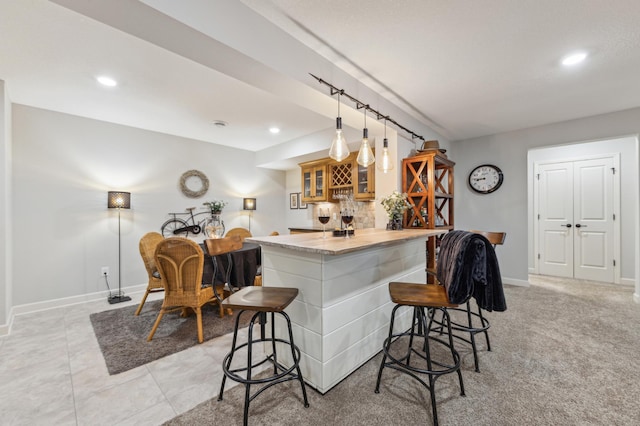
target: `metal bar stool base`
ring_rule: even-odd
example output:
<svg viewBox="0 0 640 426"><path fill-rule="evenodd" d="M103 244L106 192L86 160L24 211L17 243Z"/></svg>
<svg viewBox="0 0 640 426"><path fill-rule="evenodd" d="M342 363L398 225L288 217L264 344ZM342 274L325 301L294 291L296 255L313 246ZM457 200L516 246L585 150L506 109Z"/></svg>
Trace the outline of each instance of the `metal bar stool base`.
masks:
<svg viewBox="0 0 640 426"><path fill-rule="evenodd" d="M458 376L461 396L465 396L464 387L460 366L460 357L453 345L453 337L450 325L447 320L448 340L444 340L430 334L431 326L436 309L442 311L444 318L448 320L448 314L445 308L429 308L412 306L414 310L412 324L410 329L400 333L393 333L393 329L396 312L401 306L411 306L409 305L396 305L392 311L389 334L383 345L383 356L379 370L375 389L375 393L379 393L382 374L385 367L391 368L406 374L415 379L429 390L431 401L434 426L438 424L435 394L435 382L440 376L456 372ZM447 347L451 357L451 362L442 362L432 359L431 355L433 343ZM409 341L405 353L398 355L399 350L392 350L406 341L407 336ZM428 318L425 312L426 308L429 312ZM417 365L422 362L422 366Z"/></svg>
<svg viewBox="0 0 640 426"><path fill-rule="evenodd" d="M469 338L454 333L453 337L471 345L473 353L475 371L480 373L475 335L480 333L484 334L487 345L487 351L491 351L491 347L488 332L490 325L488 319L483 316L481 308L478 306L478 312L473 312L469 301L466 301L466 308L446 308L450 311L456 311L466 314L467 325L450 319L450 322L452 330L466 334L469 333ZM432 331L443 333L444 329L443 324L443 319L438 320L434 319L434 323L439 326L432 328ZM481 323L474 326L473 321L475 319Z"/></svg>
<svg viewBox="0 0 640 426"><path fill-rule="evenodd" d="M223 375L218 401L222 400L227 377L245 386L245 396L243 420L244 425L248 425L248 414L250 402L267 389L279 383L295 380L300 382L305 408L309 406L305 385L299 365L300 359L300 350L293 342L293 337L290 318L284 311L278 312L271 312L271 337L264 337L264 325L266 321L266 312L255 312L249 324L247 342L237 345L238 326L241 315L248 311L240 310L236 319L231 352L226 355L223 361ZM252 344L263 342L271 343L272 352L259 361L252 363ZM286 320L289 334L289 340L275 337L274 313L280 314ZM276 347L277 343L289 345L293 362L288 368L279 362ZM245 347L247 351L247 366L231 369L231 364L236 353ZM253 378L252 370L268 362L273 367L272 374L266 377ZM253 339L253 328L258 318L260 322L261 332L260 338ZM259 389L251 393L251 385L262 385ZM269 370L265 368L261 373Z"/></svg>

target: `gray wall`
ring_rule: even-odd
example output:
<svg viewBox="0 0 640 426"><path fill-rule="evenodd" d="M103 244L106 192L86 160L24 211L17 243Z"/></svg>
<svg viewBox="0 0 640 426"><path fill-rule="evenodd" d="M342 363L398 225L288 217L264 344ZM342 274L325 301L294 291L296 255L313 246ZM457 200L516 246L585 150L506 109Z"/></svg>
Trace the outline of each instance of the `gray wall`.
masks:
<svg viewBox="0 0 640 426"><path fill-rule="evenodd" d="M241 208L241 197L250 195L258 198L258 208L251 221L253 235L265 235L274 230L287 234L288 194L299 188L299 176L254 167L255 153L14 104L11 110L3 93L3 170L1 194L5 200L0 215L5 244L0 251L3 259L11 259L0 278L0 328L16 305L25 311L53 300L79 301L102 294L106 287L100 273L100 266L111 267L111 286L117 285L117 213L106 209L106 192L111 189L132 191L132 209L122 213L123 287L143 286L146 278L137 247L139 237L149 230L157 230L169 211L180 211L189 206L201 207L202 202L211 199L226 199L229 203L222 216L228 227L248 225L248 218ZM455 205L456 227L460 229L478 228L508 232L507 244L499 253L503 275L507 282L526 283L528 270L528 245L527 152L534 148L638 134L640 130L640 107L631 110L448 144L449 157L456 162ZM467 188L466 177L473 167L484 162L498 164L506 174L505 183L498 192L486 196L476 195ZM180 193L177 182L181 174L188 169L202 170L211 182L209 193L199 200L188 199ZM633 253L625 256L622 267L623 279L633 280L637 277L638 241L632 248L626 239L623 248ZM636 165L635 182L623 177L623 196L638 200L637 148L630 163ZM621 212L626 217L636 215L623 230L624 235L637 235L638 217L636 201L635 213ZM7 239L11 229L15 230L12 250L8 250ZM12 268L11 286L5 279ZM12 226L6 225L13 215Z"/></svg>
<svg viewBox="0 0 640 426"><path fill-rule="evenodd" d="M508 232L506 245L498 250L502 275L508 279L525 282L530 268L528 227L529 191L527 158L529 150L542 147L614 138L630 135L637 136L640 131L640 107L629 110L484 137L452 143L452 158L456 161L455 208L456 228L465 229L475 228ZM638 256L637 248L638 212L637 203L623 203L622 251L626 251L621 267L622 278L628 283L634 282L637 276ZM472 168L483 163L497 164L503 171L505 176L504 185L493 194L479 195L468 189L467 176ZM638 152L637 148L631 152L625 150L623 154L622 199L638 200ZM576 144L576 154L579 154L580 146Z"/></svg>
<svg viewBox="0 0 640 426"><path fill-rule="evenodd" d="M74 301L107 289L99 271L102 266L110 266L112 287L117 286L118 246L118 227L117 212L106 208L107 190L124 190L132 193L132 209L122 211L122 275L124 288L146 284L146 274L138 250L138 241L145 232L158 230L170 212L181 212L187 207L203 208L202 202L221 198L229 202L222 215L228 229L237 226L247 227L249 218L241 206L243 196L256 196L258 206L250 222L253 235L265 235L274 230L284 232L285 172L255 168L252 152L19 105L13 105L13 225L15 242L13 248L13 306L24 305L64 298ZM178 183L181 174L190 169L200 170L209 178L210 185L208 193L200 199L189 199L180 192Z"/></svg>

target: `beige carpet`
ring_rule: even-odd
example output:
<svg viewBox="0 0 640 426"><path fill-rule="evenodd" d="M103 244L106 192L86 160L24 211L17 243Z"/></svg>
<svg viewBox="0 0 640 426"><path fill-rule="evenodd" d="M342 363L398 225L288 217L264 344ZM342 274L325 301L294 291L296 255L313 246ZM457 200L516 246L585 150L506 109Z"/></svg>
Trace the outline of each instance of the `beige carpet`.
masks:
<svg viewBox="0 0 640 426"><path fill-rule="evenodd" d="M480 373L474 372L472 355L469 348L461 343L456 346L463 357L463 374L467 397L460 397L455 375L443 376L436 383L439 424L447 425L640 425L640 370L637 365L640 358L640 306L632 301L632 288L587 282L544 278L532 276L530 288L504 286L509 310L502 313L490 313L492 352L487 352L481 338ZM250 408L249 425L349 425L432 424L431 408L427 391L407 376L388 369L384 371L380 395L373 392L380 359L378 355L326 394L322 395L308 388L311 407L303 409L299 387L292 383L282 384L268 390L254 401ZM170 421L168 425L200 425L222 422L226 424L241 424L243 389L237 387L225 392L225 400L219 403L215 398Z"/></svg>

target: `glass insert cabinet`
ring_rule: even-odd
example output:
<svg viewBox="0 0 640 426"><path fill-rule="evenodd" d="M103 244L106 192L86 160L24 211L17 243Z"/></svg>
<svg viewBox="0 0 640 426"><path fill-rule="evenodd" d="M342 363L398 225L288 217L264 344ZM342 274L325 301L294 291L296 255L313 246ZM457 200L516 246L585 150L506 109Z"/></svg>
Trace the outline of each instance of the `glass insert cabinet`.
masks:
<svg viewBox="0 0 640 426"><path fill-rule="evenodd" d="M357 179L354 185L354 198L357 200L375 200L375 163L367 167L360 165L354 160L354 166L356 170Z"/></svg>
<svg viewBox="0 0 640 426"><path fill-rule="evenodd" d="M327 161L323 159L323 160L300 164L301 168L301 174L302 180L301 184L302 188L302 201L307 202L322 202L327 201L327 184L326 180L327 168Z"/></svg>

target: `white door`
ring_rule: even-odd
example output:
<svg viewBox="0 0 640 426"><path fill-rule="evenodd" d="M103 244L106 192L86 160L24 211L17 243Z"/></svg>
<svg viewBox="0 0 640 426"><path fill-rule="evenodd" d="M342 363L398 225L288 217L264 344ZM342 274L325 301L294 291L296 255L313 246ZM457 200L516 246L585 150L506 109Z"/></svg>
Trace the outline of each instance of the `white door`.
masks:
<svg viewBox="0 0 640 426"><path fill-rule="evenodd" d="M613 193L614 181L614 166L612 157L541 165L539 169L539 270L540 274L610 282L614 282L614 207Z"/></svg>
<svg viewBox="0 0 640 426"><path fill-rule="evenodd" d="M573 162L547 164L540 166L538 183L539 187L539 270L540 274L565 277L573 277Z"/></svg>
<svg viewBox="0 0 640 426"><path fill-rule="evenodd" d="M613 187L613 158L608 158L591 160L579 161L574 162L574 245L574 274L575 278L609 282L614 282L613 252L614 230Z"/></svg>

